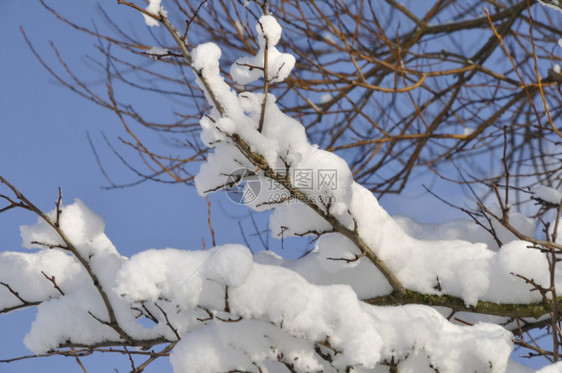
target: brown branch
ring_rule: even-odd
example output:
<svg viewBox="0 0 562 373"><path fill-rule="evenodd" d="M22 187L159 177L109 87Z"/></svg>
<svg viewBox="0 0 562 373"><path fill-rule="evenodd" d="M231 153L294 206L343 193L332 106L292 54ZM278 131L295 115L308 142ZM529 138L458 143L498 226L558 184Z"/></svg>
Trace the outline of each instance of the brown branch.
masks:
<svg viewBox="0 0 562 373"><path fill-rule="evenodd" d="M177 343L178 342L172 342L158 353L156 354L151 354L151 356L146 361L131 372L132 373L139 373L143 372L146 367L155 360L159 357L164 356L168 356Z"/></svg>
<svg viewBox="0 0 562 373"><path fill-rule="evenodd" d="M87 373L87 370L81 361L79 357L80 356L75 355L75 360L84 373ZM75 352L74 348L69 349L74 353Z"/></svg>
<svg viewBox="0 0 562 373"><path fill-rule="evenodd" d="M177 341L181 340L181 336L179 335L178 331L171 323L166 312L156 303L154 303L156 308L158 308L165 318L166 324L173 332L177 339Z"/></svg>
<svg viewBox="0 0 562 373"><path fill-rule="evenodd" d="M55 276L54 275L50 277L43 271L41 271L41 272L45 278L51 282L56 290L62 295L64 296L65 295L61 288L58 285L55 280Z"/></svg>
<svg viewBox="0 0 562 373"><path fill-rule="evenodd" d="M211 216L211 203L210 199L208 195L206 195L207 207L208 220L208 224L211 236L212 243L213 247L216 246L215 233L213 227Z"/></svg>
<svg viewBox="0 0 562 373"><path fill-rule="evenodd" d="M495 214L489 209L480 202L478 202L478 205L485 213L493 218L500 223L520 240L527 241L535 245L547 247L562 251L562 245L551 241L547 241L534 238L526 235L522 233L516 228L509 223L507 216L500 217Z"/></svg>
<svg viewBox="0 0 562 373"><path fill-rule="evenodd" d="M1 285L8 289L9 292L21 302L21 304L19 305L3 308L5 309L0 309L0 313L8 313L14 310L15 310L27 307L39 305L42 301L37 301L33 302L23 299L17 291L12 288L9 284L2 282L0 282L0 286Z"/></svg>
<svg viewBox="0 0 562 373"><path fill-rule="evenodd" d="M474 306L467 306L464 300L461 298L449 295L427 294L423 294L413 291L407 290L403 293L393 293L389 295L374 298L364 299L366 303L379 306L392 306L410 304L419 304L437 307L437 306L449 308L454 312L467 312L505 317L538 318L544 315L552 312L553 302L548 299L541 302L519 304L499 303L484 301L480 301Z"/></svg>
<svg viewBox="0 0 562 373"><path fill-rule="evenodd" d="M531 15L530 8L530 4L529 0L527 9L529 18L529 33L532 50L532 54L534 63L534 70L537 81L540 94L544 109L547 116L548 122L555 133L562 139L562 133L555 125L549 109L548 105L543 88L542 81L539 71L537 57L536 48L533 35L533 19ZM558 346L559 345L555 344L556 347L554 356L554 360L557 361L558 359ZM558 4L560 5L560 1Z"/></svg>
<svg viewBox="0 0 562 373"><path fill-rule="evenodd" d="M266 35L262 24L258 23L262 30L263 36L265 40L264 51L264 56L263 77L264 83L263 94L263 98L262 102L258 127L258 132L261 133L263 129L266 107L267 97L269 89L268 66L269 45L269 41Z"/></svg>
<svg viewBox="0 0 562 373"><path fill-rule="evenodd" d="M66 245L56 244L50 244L38 241L31 241L30 243L34 245L37 245L44 246L50 249L59 248L63 250L68 250L68 247L64 246Z"/></svg>
<svg viewBox="0 0 562 373"><path fill-rule="evenodd" d="M79 347L66 347L71 350L60 350L52 351L42 354L28 355L7 359L0 360L0 363L10 363L18 361L43 357L57 356L76 357L82 357L91 355L96 352L101 353L111 353L126 354L146 356L154 357L155 358L165 356L169 356L169 350L166 348L160 352L136 350L131 351L123 349L116 349L112 347L108 348L102 345L94 347L87 346ZM169 344L176 346L173 342Z"/></svg>
<svg viewBox="0 0 562 373"><path fill-rule="evenodd" d="M161 14L157 14L149 12L133 3L123 0L117 0L118 5L119 4L123 4L128 6L157 21L161 22L163 17Z"/></svg>

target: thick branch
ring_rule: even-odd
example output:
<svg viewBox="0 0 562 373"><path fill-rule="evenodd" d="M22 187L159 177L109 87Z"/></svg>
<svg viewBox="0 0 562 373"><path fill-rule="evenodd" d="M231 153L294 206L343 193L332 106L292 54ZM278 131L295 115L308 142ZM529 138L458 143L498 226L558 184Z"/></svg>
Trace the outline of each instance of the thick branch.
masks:
<svg viewBox="0 0 562 373"><path fill-rule="evenodd" d="M508 317L532 317L537 318L552 311L552 300L547 300L542 302L523 304L515 304L499 303L480 301L474 306L467 306L464 300L458 297L447 295L437 295L423 294L413 291L407 290L403 293L395 292L389 295L363 300L367 303L374 305L382 306L412 304L421 304L431 306L438 306L450 308L455 312L467 312L490 315Z"/></svg>

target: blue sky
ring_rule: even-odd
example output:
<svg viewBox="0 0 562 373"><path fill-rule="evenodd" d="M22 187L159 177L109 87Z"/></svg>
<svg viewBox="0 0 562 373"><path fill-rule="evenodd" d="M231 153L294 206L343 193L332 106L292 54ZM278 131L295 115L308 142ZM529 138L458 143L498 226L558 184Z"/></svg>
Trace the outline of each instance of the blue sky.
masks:
<svg viewBox="0 0 562 373"><path fill-rule="evenodd" d="M87 132L100 149L104 166L111 175L123 181L132 180L132 175L104 148L101 131L112 141L125 134L120 122L111 112L100 108L60 86L34 58L18 28L22 26L38 51L52 65L56 65L56 58L48 43L52 40L73 68L95 86L100 84L84 56L96 54L93 45L95 41L59 22L36 1L3 1L0 14L1 72L0 87L0 174L16 186L42 209L52 210L60 186L65 200L68 204L78 197L106 221L106 233L123 255L129 256L144 249L170 247L185 249L200 249L202 238L210 245L206 200L198 196L194 189L183 185L167 185L148 183L125 189L103 190L107 183L99 169L88 141ZM435 200L421 197L425 194L418 182L400 198L387 198L381 204L392 213L408 215L426 222L438 222L459 216L456 211L436 206ZM238 222L252 231L252 224L246 209L232 206L222 192L212 196L214 225L217 232L217 243L242 242ZM32 309L0 316L0 359L29 354L21 342L36 312ZM0 250L22 250L18 226L35 222L36 217L22 211L11 211L0 215ZM28 360L0 366L0 373L27 371L58 372L80 371L78 366L71 358L49 358ZM82 1L76 7L76 1L58 0L55 7L78 23L104 26L93 1ZM115 359L105 355L84 359L88 371L95 372L115 368L122 372L131 370L127 359L118 355ZM143 27L142 17L112 2L103 7L124 24L138 24L139 29ZM273 241L272 247L279 251L281 242ZM426 211L434 211L429 217ZM163 370L170 365L162 364Z"/></svg>

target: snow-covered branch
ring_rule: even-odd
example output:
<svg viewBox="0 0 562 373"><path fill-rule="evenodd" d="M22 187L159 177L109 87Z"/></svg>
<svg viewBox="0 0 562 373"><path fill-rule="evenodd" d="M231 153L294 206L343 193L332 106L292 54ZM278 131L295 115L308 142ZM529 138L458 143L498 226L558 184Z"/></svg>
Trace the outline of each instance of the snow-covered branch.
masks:
<svg viewBox="0 0 562 373"><path fill-rule="evenodd" d="M198 80L215 108L212 114L202 119L202 140L215 150L196 178L196 185L201 193L215 191L225 185L224 175L231 175L243 167L260 178L272 180L286 196L280 200L271 199L271 190L260 190L260 195L248 204L258 210L274 208L270 226L274 235L282 226L284 235L298 234L303 231L338 232L353 243L343 248L344 253L365 258L373 263L390 285L390 290L381 283L381 289L372 289L371 296L385 296L391 292L403 298L407 288L412 301L418 301L428 294L442 296L440 303L451 299L451 308L457 308L461 297L468 310L490 309L492 303L477 305L479 301L512 303L537 302L542 299L532 296L522 297L520 292L528 293L529 289L522 280L509 292L495 288L502 282L514 282L512 272L519 273L532 257L536 257L538 274L542 265L547 269L545 258L541 253L525 249L526 242L512 243L512 248L495 252L480 244L456 241L420 241L406 234L378 204L375 198L366 189L354 182L345 161L308 143L302 125L281 112L275 104L275 96L271 96L263 110L261 95L247 92L235 94L220 75L219 64L220 50L213 44L207 43L196 48L190 56L190 62L197 74ZM231 68L231 74L241 85L264 77L263 50L268 44L263 42L256 57L238 59ZM272 16L266 15L258 23L257 29L264 39L268 35L275 53L270 56L271 66L293 66L294 60L274 49L281 35L281 29ZM299 187L296 174L304 170L312 170L316 175L325 170L333 171L337 182L332 191L321 186L310 191ZM496 263L505 261L504 256L513 256L515 251L520 251L503 271ZM309 208L307 223L297 217ZM498 307L494 314L506 312L505 308ZM258 131L264 115L264 129ZM548 310L551 304L543 304L544 309ZM320 250L324 240L317 243ZM560 245L552 242L551 246L555 248ZM282 76L288 76L289 69ZM451 269L458 268L460 273Z"/></svg>
<svg viewBox="0 0 562 373"><path fill-rule="evenodd" d="M117 1L142 13L148 26L163 25L176 46L163 53L144 52L162 59L179 57L194 71L195 79L212 109L199 120L201 142L210 149L194 180L200 196L245 183L242 203L257 211L272 210L268 228L275 237L316 235L315 248L297 260L287 260L267 251L254 254L244 245L228 244L198 251L167 249L142 251L129 258L121 256L104 232L104 221L79 200L64 206L60 192L53 211L45 213L0 175L0 180L12 194L0 194L0 214L20 207L37 215L38 223L20 228L25 248L37 251L26 253L7 252L0 255L0 314L37 306L37 317L23 343L38 356L54 353L78 357L96 351L143 355L147 360L136 368L131 357L132 372L140 372L161 356L168 356L176 372L367 372L389 367L390 371L412 371L420 366L442 372L506 372L514 342L543 352L522 339L526 326L549 324L554 331L552 361L558 360L560 343L558 287L562 284L559 268L562 194L554 188L530 191L543 210L544 239L537 238L535 222L511 210L506 127L502 130L505 197L496 185L491 188L499 209L479 199L480 227L494 236L487 241L472 237L476 224L437 229L393 219L369 189L357 182L347 160L310 142L302 123L282 112L271 87L288 79L297 61L293 55L281 51L282 28L274 16L267 13L267 0L261 4L264 14L256 21L257 48L252 56L229 56L231 84L226 82L219 63L223 49L211 42L193 47L187 40L190 20L183 34L172 24L160 0L150 0L146 9L125 0ZM374 91L409 94L423 87L432 74L423 71L416 80L399 53L395 62L376 62L403 75L405 88L384 89L372 83L357 62L358 52L348 53L360 78L352 82L353 87L369 88ZM123 110L114 96L110 63L106 63L108 107L114 111L143 154L177 181L182 181L148 150L128 127ZM473 60L469 66L451 70L459 83L443 111L436 116L414 152L418 157L431 134L453 105L455 97L476 68ZM501 44L515 17L496 29L494 21L526 9L522 2L510 11L503 11L474 22L481 28L489 23ZM416 39L427 25L431 32L438 30L396 5L417 24ZM480 130L465 135L437 134L438 139L464 138L463 148ZM328 17L320 17L335 35L338 29ZM354 49L343 33L341 39L347 50ZM494 121L504 112L500 110L485 121ZM246 89L250 84L262 84L259 90ZM511 98L517 102L528 90ZM325 109L334 104L328 96ZM438 158L456 150L453 146ZM322 13L314 1L310 6Z"/></svg>
<svg viewBox="0 0 562 373"><path fill-rule="evenodd" d="M111 278L107 276L120 265L122 260L103 232L104 225L100 218L94 215L79 201L71 207L66 209L67 213L62 216L61 203L63 195L59 192L55 210L48 214L43 212L6 179L0 176L0 182L8 187L19 201L18 205L36 214L39 219L37 229L22 228L22 234L28 238L25 244L28 248L43 247L47 250L38 255L11 253L5 253L0 263L5 267L17 265L14 269L3 271L8 281L16 280L18 287L23 290L15 291L8 282L3 285L21 304L13 306L0 305L4 312L27 306L42 306L50 300L60 300L64 304L68 299L61 286L65 288L68 282L76 282L91 297L93 288L98 297L89 298L97 307L89 309L86 303L86 314L72 315L84 322L87 317L90 325L94 319L98 324L94 323L105 337L104 343L108 345L121 344L131 346L150 346L167 341L159 337L145 339L132 337L122 328L123 320L118 321L115 308L123 304L110 290ZM33 298L41 297L39 301L27 301L19 294L30 290ZM43 283L39 289L35 289L29 284L31 279ZM33 266L26 272L20 272L25 264ZM108 326L114 332L104 331L100 325ZM46 287L55 289L58 294L53 295L53 290L45 290ZM89 215L90 220L82 218L83 213ZM64 327L76 327L71 322ZM53 269L56 262L61 268ZM49 326L56 328L60 323ZM45 275L46 271L50 273L51 277ZM47 318L54 316L47 314ZM96 246L102 249L95 250ZM38 279L41 274L44 278ZM55 277L59 282L55 283Z"/></svg>

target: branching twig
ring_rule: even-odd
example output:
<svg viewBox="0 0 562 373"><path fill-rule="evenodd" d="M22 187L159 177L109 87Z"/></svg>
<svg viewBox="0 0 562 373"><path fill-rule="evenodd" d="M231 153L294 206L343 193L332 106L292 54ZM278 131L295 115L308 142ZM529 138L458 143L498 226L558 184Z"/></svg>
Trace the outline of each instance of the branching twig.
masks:
<svg viewBox="0 0 562 373"><path fill-rule="evenodd" d="M41 271L41 272L45 278L51 282L56 290L62 295L64 296L65 294L62 290L58 285L55 280L55 276L54 275L50 277L43 271Z"/></svg>
<svg viewBox="0 0 562 373"><path fill-rule="evenodd" d="M177 341L181 340L181 336L179 335L178 331L171 323L166 312L156 303L154 303L155 307L157 307L163 315L165 319L166 323L166 324L173 332L177 339Z"/></svg>

